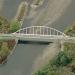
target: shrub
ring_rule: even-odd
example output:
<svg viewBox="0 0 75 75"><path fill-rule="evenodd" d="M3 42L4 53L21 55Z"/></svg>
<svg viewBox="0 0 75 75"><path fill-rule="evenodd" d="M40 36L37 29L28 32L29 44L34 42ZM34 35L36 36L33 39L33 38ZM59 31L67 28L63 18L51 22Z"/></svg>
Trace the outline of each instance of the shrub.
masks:
<svg viewBox="0 0 75 75"><path fill-rule="evenodd" d="M42 71L38 71L38 72L33 75L46 75L46 72Z"/></svg>
<svg viewBox="0 0 75 75"><path fill-rule="evenodd" d="M65 31L64 29L64 33L67 35L71 36L75 36L75 21L71 26L67 27Z"/></svg>
<svg viewBox="0 0 75 75"><path fill-rule="evenodd" d="M8 55L10 51L8 47L8 46L7 42L3 42L1 47L0 56L3 57Z"/></svg>
<svg viewBox="0 0 75 75"><path fill-rule="evenodd" d="M59 52L59 53L53 61L53 64L57 66L65 66L69 64L72 60L72 58L71 58L64 52Z"/></svg>
<svg viewBox="0 0 75 75"><path fill-rule="evenodd" d="M3 17L0 16L0 33L8 33L9 31L10 24L9 24L8 20Z"/></svg>
<svg viewBox="0 0 75 75"><path fill-rule="evenodd" d="M10 26L10 32L13 32L11 33L15 32L20 29L20 22L16 21L11 21Z"/></svg>

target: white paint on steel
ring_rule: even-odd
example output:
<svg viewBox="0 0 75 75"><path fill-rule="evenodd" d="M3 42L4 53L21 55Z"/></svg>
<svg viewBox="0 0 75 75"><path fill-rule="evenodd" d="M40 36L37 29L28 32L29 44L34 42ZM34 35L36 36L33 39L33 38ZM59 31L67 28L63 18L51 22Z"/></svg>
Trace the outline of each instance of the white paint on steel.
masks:
<svg viewBox="0 0 75 75"><path fill-rule="evenodd" d="M50 27L44 26L29 26L31 27L27 27L19 30L12 34L17 34L21 35L19 34L28 35L41 35L45 36L48 35L49 36L53 35L60 36L58 35L66 36L66 35L58 30L55 29Z"/></svg>

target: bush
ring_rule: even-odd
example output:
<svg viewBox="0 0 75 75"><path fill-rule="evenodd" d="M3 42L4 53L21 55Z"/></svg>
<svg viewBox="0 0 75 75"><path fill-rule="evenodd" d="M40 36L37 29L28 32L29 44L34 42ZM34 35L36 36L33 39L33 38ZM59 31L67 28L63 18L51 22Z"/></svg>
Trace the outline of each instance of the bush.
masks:
<svg viewBox="0 0 75 75"><path fill-rule="evenodd" d="M71 26L67 27L65 31L64 29L64 33L67 35L71 36L75 36L75 21Z"/></svg>
<svg viewBox="0 0 75 75"><path fill-rule="evenodd" d="M15 32L20 29L20 22L16 21L11 21L10 26L10 32L13 32L11 33Z"/></svg>
<svg viewBox="0 0 75 75"><path fill-rule="evenodd" d="M59 67L60 66L65 66L69 64L72 60L72 58L68 56L65 52L59 52L59 53L53 61L53 64Z"/></svg>
<svg viewBox="0 0 75 75"><path fill-rule="evenodd" d="M33 75L46 75L46 72L42 71L38 71L38 72Z"/></svg>
<svg viewBox="0 0 75 75"><path fill-rule="evenodd" d="M61 75L61 73L63 73L63 71L66 71L63 69L63 67L66 67L66 65L68 65L72 61L72 58L68 56L68 54L65 53L64 51L63 52L61 51L61 52L59 52L59 54L56 57L54 57L54 59L50 60L49 64L45 65L40 71L38 71L34 74L33 75ZM63 75L63 74L62 75Z"/></svg>

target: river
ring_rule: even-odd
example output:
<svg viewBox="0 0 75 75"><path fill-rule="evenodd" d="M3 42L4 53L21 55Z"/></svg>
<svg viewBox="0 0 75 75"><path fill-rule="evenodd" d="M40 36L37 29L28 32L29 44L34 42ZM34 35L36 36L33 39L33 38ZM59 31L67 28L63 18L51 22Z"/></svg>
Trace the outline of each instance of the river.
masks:
<svg viewBox="0 0 75 75"><path fill-rule="evenodd" d="M42 54L42 53L45 49L47 46L47 44L39 44L29 43L31 44L26 43L24 44L19 44L17 45L15 50L13 54L9 59L7 63L7 64L4 65L0 67L0 75L30 75L31 71L32 71L32 67L35 60L38 56ZM66 27L70 24L75 20L75 0L72 0L72 2L66 10L67 11L63 14L64 15L59 18L59 19L52 23L51 27L53 27L61 31L63 31L65 28ZM15 13L16 13L19 3L20 5L21 0L4 0L3 8L2 9L0 14L4 16L10 20L12 19L12 16L13 18ZM23 24L24 27L29 26L30 26L31 20L25 19L24 23Z"/></svg>

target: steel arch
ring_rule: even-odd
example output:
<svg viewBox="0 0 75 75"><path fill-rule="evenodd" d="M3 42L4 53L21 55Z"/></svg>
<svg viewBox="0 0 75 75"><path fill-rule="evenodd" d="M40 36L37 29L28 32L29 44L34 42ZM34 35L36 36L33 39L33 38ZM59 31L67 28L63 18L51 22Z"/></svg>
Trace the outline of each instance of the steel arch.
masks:
<svg viewBox="0 0 75 75"><path fill-rule="evenodd" d="M45 35L43 36L48 35L52 36L50 35L56 35L56 36L60 35L67 36L65 34L60 31L50 27L46 26L29 26L31 27L27 27L19 30L14 33L16 33L26 35Z"/></svg>

